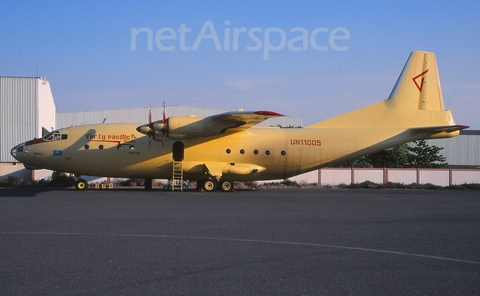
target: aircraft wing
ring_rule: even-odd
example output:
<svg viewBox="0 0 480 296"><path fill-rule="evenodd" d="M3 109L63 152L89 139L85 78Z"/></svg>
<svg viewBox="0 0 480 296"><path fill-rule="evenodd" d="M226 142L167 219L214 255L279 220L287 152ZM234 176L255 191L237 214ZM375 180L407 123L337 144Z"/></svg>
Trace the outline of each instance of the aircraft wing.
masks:
<svg viewBox="0 0 480 296"><path fill-rule="evenodd" d="M214 115L209 117L215 124L217 126L222 126L221 134L228 130L231 132L243 131L253 126L270 118L279 117L284 115L274 112L270 111L233 111Z"/></svg>
<svg viewBox="0 0 480 296"><path fill-rule="evenodd" d="M163 140L165 136L169 138L175 139L194 138L221 135L227 131L233 133L245 130L269 118L278 117L284 115L271 111L238 111L234 112L228 112L203 118L191 117L171 117L136 127L138 132L151 136L157 141Z"/></svg>

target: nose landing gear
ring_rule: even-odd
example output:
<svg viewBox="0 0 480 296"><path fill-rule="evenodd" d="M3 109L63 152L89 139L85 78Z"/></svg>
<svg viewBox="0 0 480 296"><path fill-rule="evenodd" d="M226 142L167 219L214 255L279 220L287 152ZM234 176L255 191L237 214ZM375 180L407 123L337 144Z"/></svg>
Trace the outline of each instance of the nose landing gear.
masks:
<svg viewBox="0 0 480 296"><path fill-rule="evenodd" d="M86 190L88 187L88 182L85 180L80 178L75 182L75 186L76 190L82 191L80 190Z"/></svg>

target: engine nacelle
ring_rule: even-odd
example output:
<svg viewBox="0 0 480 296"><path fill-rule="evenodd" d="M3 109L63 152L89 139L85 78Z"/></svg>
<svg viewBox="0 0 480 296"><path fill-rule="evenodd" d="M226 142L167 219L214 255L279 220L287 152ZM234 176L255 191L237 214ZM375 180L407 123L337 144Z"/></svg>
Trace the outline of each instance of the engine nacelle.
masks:
<svg viewBox="0 0 480 296"><path fill-rule="evenodd" d="M187 117L169 117L164 124L159 121L153 123L153 128L156 134L157 132L163 133L166 137L174 139L182 139L191 138L206 137L224 133L229 128L237 127L237 123L230 121L221 121L215 120L209 117L205 118L192 116Z"/></svg>
<svg viewBox="0 0 480 296"><path fill-rule="evenodd" d="M216 120L210 117L205 118L192 116L184 117L177 116L179 117L170 117L164 122L161 120L155 121L149 124L145 124L136 128L138 132L151 136L157 141L161 141L165 137L173 139L181 139L205 137L222 134L228 129L237 127L240 125L238 121L222 120Z"/></svg>
<svg viewBox="0 0 480 296"><path fill-rule="evenodd" d="M166 136L169 138L175 139L194 138L208 136L205 129L206 124L206 118L196 117L190 116L188 117L169 117L164 127L166 132ZM154 126L155 130L157 128Z"/></svg>

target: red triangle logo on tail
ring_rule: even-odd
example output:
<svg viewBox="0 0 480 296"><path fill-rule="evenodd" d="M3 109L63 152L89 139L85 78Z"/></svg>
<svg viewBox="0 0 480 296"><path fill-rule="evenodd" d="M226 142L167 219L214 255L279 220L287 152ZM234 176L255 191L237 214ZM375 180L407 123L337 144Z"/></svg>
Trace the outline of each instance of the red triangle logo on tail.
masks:
<svg viewBox="0 0 480 296"><path fill-rule="evenodd" d="M425 77L423 76L429 71L428 69L418 75L412 78L413 81L420 93L422 90ZM421 78L420 83L418 81L419 78Z"/></svg>

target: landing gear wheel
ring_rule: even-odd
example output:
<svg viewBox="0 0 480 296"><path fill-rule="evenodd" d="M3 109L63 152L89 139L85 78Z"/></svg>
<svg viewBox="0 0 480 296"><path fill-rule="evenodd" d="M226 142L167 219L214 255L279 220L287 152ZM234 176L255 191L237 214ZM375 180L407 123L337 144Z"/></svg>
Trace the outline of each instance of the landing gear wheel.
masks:
<svg viewBox="0 0 480 296"><path fill-rule="evenodd" d="M84 179L80 179L78 180L77 180L75 184L75 188L78 190L84 190L88 188L88 185L87 181L83 180Z"/></svg>
<svg viewBox="0 0 480 296"><path fill-rule="evenodd" d="M223 180L221 181L220 182L220 187L221 191L226 192L232 191L233 187L233 183L229 180Z"/></svg>
<svg viewBox="0 0 480 296"><path fill-rule="evenodd" d="M217 185L215 181L211 180L206 180L203 185L203 187L206 192L210 192L214 191Z"/></svg>

